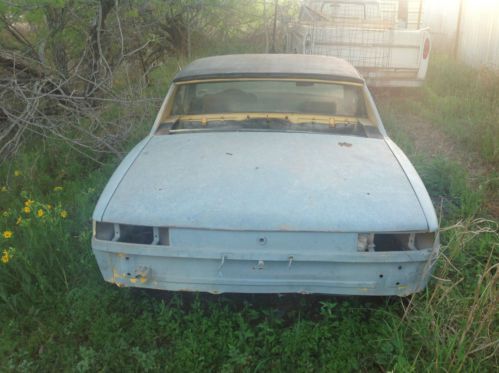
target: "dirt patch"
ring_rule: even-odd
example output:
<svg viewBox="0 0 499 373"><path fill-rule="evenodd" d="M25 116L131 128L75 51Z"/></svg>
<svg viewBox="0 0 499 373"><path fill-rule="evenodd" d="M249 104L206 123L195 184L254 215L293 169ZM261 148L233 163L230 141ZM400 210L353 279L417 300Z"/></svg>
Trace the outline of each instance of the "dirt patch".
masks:
<svg viewBox="0 0 499 373"><path fill-rule="evenodd" d="M490 168L487 164L483 162L478 154L469 152L468 150L463 150L462 146L454 141L436 126L429 122L413 114L409 114L395 119L404 123L404 131L414 144L415 153L425 154L431 157L443 157L455 161L465 168L473 179L487 175L491 172Z"/></svg>

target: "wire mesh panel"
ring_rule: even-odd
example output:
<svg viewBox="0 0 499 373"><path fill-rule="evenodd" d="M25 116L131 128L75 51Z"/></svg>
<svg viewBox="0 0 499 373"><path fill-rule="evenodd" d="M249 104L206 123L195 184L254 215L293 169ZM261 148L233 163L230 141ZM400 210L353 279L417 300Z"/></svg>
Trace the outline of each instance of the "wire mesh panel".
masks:
<svg viewBox="0 0 499 373"><path fill-rule="evenodd" d="M347 60L358 68L389 68L391 64L391 46L393 42L393 29L396 23L396 10L395 3L385 3L382 8L377 1L357 1L345 0L343 1L310 1L302 7L299 22L293 26L293 35L291 39L290 51L297 53L327 55L339 57Z"/></svg>
<svg viewBox="0 0 499 373"><path fill-rule="evenodd" d="M336 56L347 60L357 67L390 67L390 45L392 41L392 34L390 30L358 28L354 27L319 27L313 26L306 28L305 32L311 35L312 45L306 52L315 54Z"/></svg>

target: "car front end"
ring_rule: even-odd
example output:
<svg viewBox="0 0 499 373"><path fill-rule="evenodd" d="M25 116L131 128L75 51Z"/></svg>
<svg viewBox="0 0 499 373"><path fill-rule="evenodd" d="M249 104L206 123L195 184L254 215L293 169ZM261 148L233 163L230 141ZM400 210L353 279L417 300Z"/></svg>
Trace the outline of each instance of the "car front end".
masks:
<svg viewBox="0 0 499 373"><path fill-rule="evenodd" d="M134 227L138 237L125 236L119 239L121 229L130 230L130 226L106 223L96 223L96 231L92 244L101 271L106 281L119 285L176 291L199 291L213 293L313 293L359 295L394 295L403 296L422 290L426 285L438 253L438 242L432 233L369 234L317 232L211 230L186 228ZM374 244L367 244L366 236L372 236ZM143 237L149 238L151 242L144 242Z"/></svg>

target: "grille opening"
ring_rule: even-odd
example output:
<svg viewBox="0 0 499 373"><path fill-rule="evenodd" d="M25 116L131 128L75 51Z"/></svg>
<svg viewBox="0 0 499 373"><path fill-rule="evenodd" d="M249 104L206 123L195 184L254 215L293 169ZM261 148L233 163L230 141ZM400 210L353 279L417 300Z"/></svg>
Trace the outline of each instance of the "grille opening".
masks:
<svg viewBox="0 0 499 373"><path fill-rule="evenodd" d="M110 223L105 223L97 222L96 225L96 231L95 235L97 239L102 240L112 240L114 236L114 224Z"/></svg>
<svg viewBox="0 0 499 373"><path fill-rule="evenodd" d="M170 245L170 241L169 228L159 228L159 240L158 244L161 245L169 246Z"/></svg>
<svg viewBox="0 0 499 373"><path fill-rule="evenodd" d="M407 233L397 234L375 234L374 239L375 251L381 252L392 251L400 251L415 250L430 249L433 247L435 239L435 233L423 233L411 234Z"/></svg>
<svg viewBox="0 0 499 373"><path fill-rule="evenodd" d="M409 250L408 244L409 242L409 234L375 234L374 239L375 251L381 252L386 251L402 251Z"/></svg>
<svg viewBox="0 0 499 373"><path fill-rule="evenodd" d="M138 226L126 225L120 224L120 237L118 241L128 243L147 244L151 244L153 241L153 228L145 226Z"/></svg>

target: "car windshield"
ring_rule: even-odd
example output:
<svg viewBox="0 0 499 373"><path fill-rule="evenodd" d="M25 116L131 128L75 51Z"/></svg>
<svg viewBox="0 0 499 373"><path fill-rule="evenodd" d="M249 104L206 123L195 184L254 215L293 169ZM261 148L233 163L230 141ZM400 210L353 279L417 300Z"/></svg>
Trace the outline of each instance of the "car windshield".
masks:
<svg viewBox="0 0 499 373"><path fill-rule="evenodd" d="M187 83L179 85L173 100L173 106L171 114L175 116L244 113L277 113L318 115L336 117L366 117L364 98L361 86L348 84L310 81L272 80L255 80L233 80Z"/></svg>

